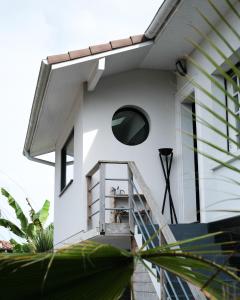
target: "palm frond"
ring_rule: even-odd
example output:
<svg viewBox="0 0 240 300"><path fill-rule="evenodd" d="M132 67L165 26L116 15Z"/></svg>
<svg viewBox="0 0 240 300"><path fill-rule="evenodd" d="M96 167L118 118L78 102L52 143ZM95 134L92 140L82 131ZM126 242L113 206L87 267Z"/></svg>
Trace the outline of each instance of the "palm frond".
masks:
<svg viewBox="0 0 240 300"><path fill-rule="evenodd" d="M236 57L240 60L240 56L238 52L235 50L231 44L223 34L216 28L215 24L214 24L207 18L205 14L204 14L197 8L198 13L210 28L220 39Z"/></svg>
<svg viewBox="0 0 240 300"><path fill-rule="evenodd" d="M99 244L92 242L84 242L84 243L61 250L54 254L54 258L49 271L48 266L52 255L0 255L0 268L1 296L10 300L15 299L28 299L32 297L36 299L97 299L95 300L119 299L129 282L133 271L133 256L129 253L123 250L117 249L109 245ZM48 270L48 274L44 285L42 285L45 274Z"/></svg>
<svg viewBox="0 0 240 300"><path fill-rule="evenodd" d="M0 255L0 268L1 296L6 296L10 300L33 297L35 299L85 299L106 300L119 299L122 294L129 283L134 270L134 261L143 262L148 261L165 269L198 286L218 299L222 299L223 294L221 286L225 282L220 278L214 278L213 281L206 285L209 276L214 275L216 271L220 271L230 278L238 282L239 278L232 270L201 257L197 253L182 252L181 249L176 249L177 246L187 243L186 241L172 244L175 249L166 248L166 245L153 249L140 251L136 253L131 253L106 244L101 244L90 241L88 241L59 250L53 254L19 255L14 254L8 255ZM189 239L188 243L204 239L202 238Z"/></svg>
<svg viewBox="0 0 240 300"><path fill-rule="evenodd" d="M212 0L208 0L209 3L213 9L217 14L223 23L226 24L226 25L236 37L237 38L240 40L240 35L237 31L230 23L226 18L220 11L217 6L217 5L214 4ZM234 13L237 10L233 10Z"/></svg>
<svg viewBox="0 0 240 300"><path fill-rule="evenodd" d="M215 263L192 253L187 252L183 252L173 251L165 253L160 253L156 249L156 253L145 251L145 253L138 254L144 259L152 263L157 265L166 270L176 275L200 288L205 292L212 295L217 299L227 299L224 294L222 288L224 286L225 282L219 278L213 278L206 286L206 283L210 277L215 275L217 271L218 272L224 273L230 280L239 282L240 278L233 272L226 267ZM228 297L232 297L229 294Z"/></svg>

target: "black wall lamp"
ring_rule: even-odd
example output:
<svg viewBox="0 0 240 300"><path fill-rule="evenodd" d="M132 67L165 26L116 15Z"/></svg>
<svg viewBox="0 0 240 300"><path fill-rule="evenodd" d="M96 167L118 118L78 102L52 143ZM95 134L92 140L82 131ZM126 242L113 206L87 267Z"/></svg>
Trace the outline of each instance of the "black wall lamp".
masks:
<svg viewBox="0 0 240 300"><path fill-rule="evenodd" d="M175 66L176 64L176 70L179 75L184 76L187 74L187 64L186 59L182 58L177 60Z"/></svg>

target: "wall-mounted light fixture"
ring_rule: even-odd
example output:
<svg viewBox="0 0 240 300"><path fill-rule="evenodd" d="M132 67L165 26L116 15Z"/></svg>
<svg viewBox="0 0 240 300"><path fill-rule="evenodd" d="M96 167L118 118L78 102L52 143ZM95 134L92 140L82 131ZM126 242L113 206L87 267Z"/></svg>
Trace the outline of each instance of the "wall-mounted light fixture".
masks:
<svg viewBox="0 0 240 300"><path fill-rule="evenodd" d="M186 59L182 58L180 60L179 58L176 62L176 70L179 75L184 76L187 74L187 66Z"/></svg>

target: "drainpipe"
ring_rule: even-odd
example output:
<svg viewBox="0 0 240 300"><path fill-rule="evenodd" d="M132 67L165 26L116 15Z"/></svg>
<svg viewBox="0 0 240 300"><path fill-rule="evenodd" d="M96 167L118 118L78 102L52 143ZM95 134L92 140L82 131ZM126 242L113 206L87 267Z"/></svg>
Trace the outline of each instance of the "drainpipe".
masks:
<svg viewBox="0 0 240 300"><path fill-rule="evenodd" d="M55 167L55 163L45 160L41 159L31 156L31 155L28 151L24 150L23 153L24 156L30 160L38 163L44 164L46 165Z"/></svg>
<svg viewBox="0 0 240 300"><path fill-rule="evenodd" d="M165 0L160 7L157 12L149 26L145 32L145 34L146 38L150 39L154 39L165 27L167 23L171 17L175 12L180 3L184 1L182 0Z"/></svg>

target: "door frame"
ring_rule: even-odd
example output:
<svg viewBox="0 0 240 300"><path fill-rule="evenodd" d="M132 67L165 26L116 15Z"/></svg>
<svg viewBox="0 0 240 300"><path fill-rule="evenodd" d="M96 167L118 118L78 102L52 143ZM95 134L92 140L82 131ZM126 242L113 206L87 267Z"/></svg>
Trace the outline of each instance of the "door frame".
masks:
<svg viewBox="0 0 240 300"><path fill-rule="evenodd" d="M183 150L183 143L182 120L182 116L181 112L182 106L185 100L192 94L196 95L196 90L194 86L189 82L188 82L180 88L175 95L175 101L176 135L176 146L177 168L178 183L177 187L179 206L179 223L189 222L187 221L184 214L185 208L185 203L184 198L185 200L184 189L184 173ZM199 196L199 218L198 222L201 222L201 195L200 191L201 191L200 183L198 181L199 192L198 190ZM198 163L198 178L199 176L199 156L197 153ZM196 210L196 222L198 218ZM196 126L197 128L197 123Z"/></svg>

